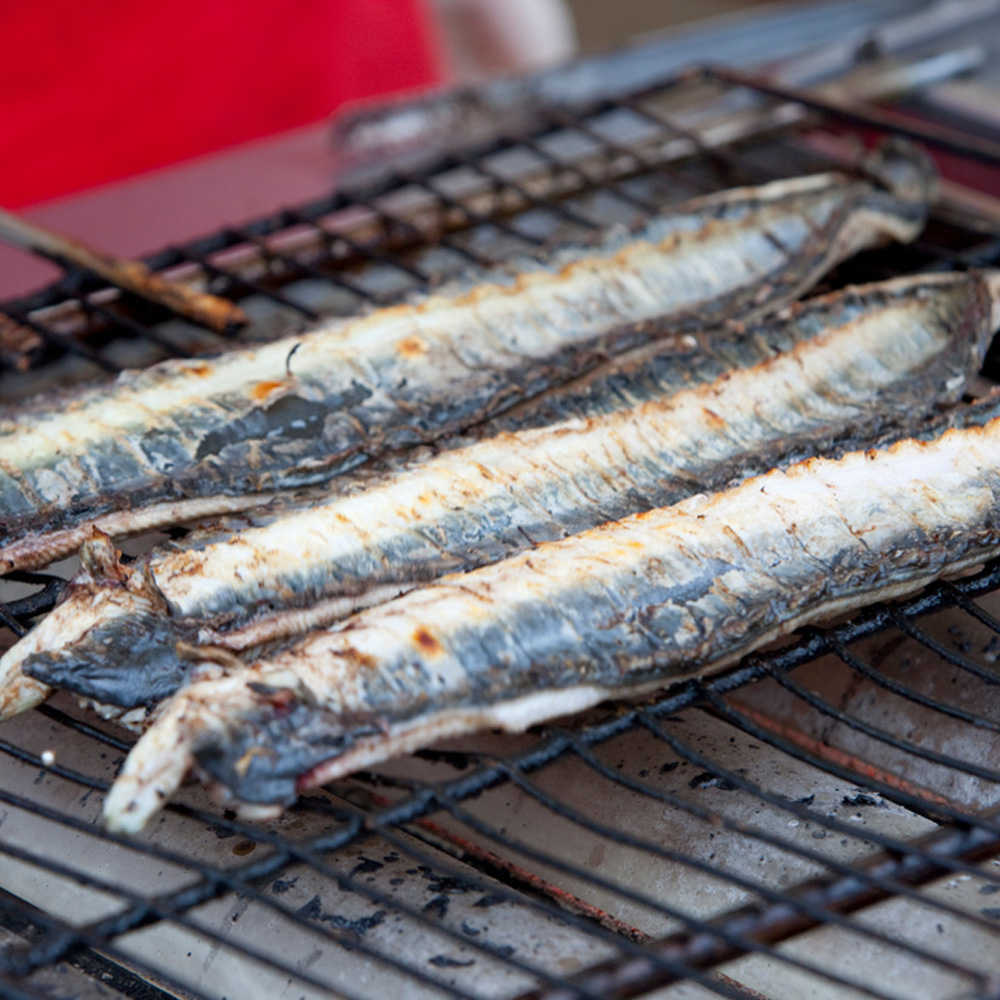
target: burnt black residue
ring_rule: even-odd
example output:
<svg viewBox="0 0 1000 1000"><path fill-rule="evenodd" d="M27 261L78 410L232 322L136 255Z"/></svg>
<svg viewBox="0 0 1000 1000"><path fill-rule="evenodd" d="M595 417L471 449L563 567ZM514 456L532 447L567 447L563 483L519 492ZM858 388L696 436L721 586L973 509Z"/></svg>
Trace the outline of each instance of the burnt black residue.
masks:
<svg viewBox="0 0 1000 1000"><path fill-rule="evenodd" d="M711 772L704 771L691 778L689 782L689 787L694 788L717 788L721 790L735 790L739 787L730 781L712 774Z"/></svg>
<svg viewBox="0 0 1000 1000"><path fill-rule="evenodd" d="M351 919L335 913L324 910L321 898L317 895L296 911L297 915L312 920L328 924L336 930L361 939L367 932L383 923L387 914L387 910L378 910L369 916ZM339 941L348 951L351 947L350 941L340 937Z"/></svg>
<svg viewBox="0 0 1000 1000"><path fill-rule="evenodd" d="M348 877L352 877L359 874L368 874L379 870L383 867L383 863L376 860L367 858L363 856L361 861L353 867L349 873Z"/></svg>
<svg viewBox="0 0 1000 1000"><path fill-rule="evenodd" d="M467 967L475 964L475 960L460 961L444 955L437 955L429 958L428 962L438 968L452 968Z"/></svg>
<svg viewBox="0 0 1000 1000"><path fill-rule="evenodd" d="M418 869L419 873L427 880L428 889L437 893L453 895L468 892L474 888L470 883L459 878L439 874L428 866L421 865Z"/></svg>
<svg viewBox="0 0 1000 1000"><path fill-rule="evenodd" d="M330 414L359 404L372 395L371 390L355 381L350 388L335 396L320 402L309 400L293 394L281 396L268 406L256 408L242 416L232 419L223 426L206 433L199 443L195 456L195 463L219 455L228 447L255 440L274 439L290 440L319 438L324 419Z"/></svg>
<svg viewBox="0 0 1000 1000"><path fill-rule="evenodd" d="M118 619L93 629L84 639L56 652L39 654L26 659L22 667L26 674L50 686L67 690L99 702L127 708L151 705L166 698L177 690L187 678L190 663L177 655L177 642L191 638L177 621L165 615L149 614Z"/></svg>
<svg viewBox="0 0 1000 1000"><path fill-rule="evenodd" d="M877 807L883 804L881 800L874 796L862 793L849 797L845 795L842 799L842 804L849 806L872 807Z"/></svg>
<svg viewBox="0 0 1000 1000"><path fill-rule="evenodd" d="M495 894L486 894L471 905L477 908L488 908L505 902L505 897Z"/></svg>
<svg viewBox="0 0 1000 1000"><path fill-rule="evenodd" d="M445 917L448 911L449 905L449 900L448 896L442 894L434 897L422 907L422 912L426 914L435 916L441 919Z"/></svg>

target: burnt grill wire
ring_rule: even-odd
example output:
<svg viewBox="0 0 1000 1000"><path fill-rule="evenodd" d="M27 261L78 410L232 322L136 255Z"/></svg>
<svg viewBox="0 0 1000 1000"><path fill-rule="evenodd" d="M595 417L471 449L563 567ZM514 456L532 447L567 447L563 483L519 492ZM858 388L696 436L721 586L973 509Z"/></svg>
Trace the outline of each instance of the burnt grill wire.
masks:
<svg viewBox="0 0 1000 1000"><path fill-rule="evenodd" d="M443 860L441 855L420 845L422 819L451 817L484 839L548 867L568 868L548 851L529 846L477 818L468 806L484 792L511 783L551 811L620 842L630 841L645 852L721 877L760 898L757 907L708 921L588 872L589 884L683 920L685 932L655 943L638 934L624 936L569 911L557 911L560 920L615 948L617 964L602 975L627 979L624 991L608 992L606 978L567 984L542 974L543 996L634 996L679 978L698 981L720 995L739 996L739 992L701 972L705 966L744 952L779 956L775 943L818 922L834 924L965 976L972 988L988 986L988 977L845 916L886 896L910 899L995 935L994 919L925 896L914 889L944 874L973 875L983 887L1000 886L1000 870L978 869L976 862L1000 852L1000 823L992 815L973 815L939 795L929 796L884 778L866 777L756 724L732 699L752 681L774 676L786 677L831 649L842 649L881 631L898 616L909 622L942 608L987 594L1000 584L1000 565L972 580L940 585L897 608L874 608L850 623L810 634L805 640L774 655L757 657L725 675L686 683L669 695L588 726L552 730L528 751L499 760L479 759L462 777L442 782L397 782L364 775L361 782L340 782L331 797L307 799L297 810L327 817L322 834L301 841L183 806L172 809L195 822L212 826L270 850L261 859L222 870L153 843L116 837L94 828L92 819L41 807L20 795L0 790L1 802L157 860L191 866L199 877L178 891L152 899L39 852L0 843L0 853L116 894L127 905L111 917L73 928L53 916L38 916L14 898L0 899L0 910L20 925L33 916L34 942L5 956L6 974L24 976L88 947L130 965L114 941L132 929L158 920L197 928L196 907L219 893L236 893L295 921L302 932L317 933L307 909L287 907L263 886L300 862L338 887L432 927L473 954L495 957L498 951L442 924L435 909L414 910L329 862L340 851L378 836L387 848L460 881L461 892L479 892L551 913L548 906ZM745 790L774 810L833 835L858 839L857 827L814 808L807 795L797 801L753 781L698 750L683 734L678 712L707 711L736 719L742 731L939 824L938 835L908 843L866 829L861 839L882 851L864 864L843 864L820 850L741 822L693 797L666 791L643 779L620 773L598 754L609 742L640 730L667 745L678 763L684 761L700 771L699 788L718 782L727 790ZM604 828L540 787L538 780L556 761L575 756L600 777L699 818L709 829L728 831L820 864L827 874L812 885L790 892L712 865L684 850ZM436 977L349 936L330 936L374 960L405 969L418 983L429 984ZM56 709L42 710L49 719L120 750L127 745ZM107 783L72 768L55 765L50 774L86 789L104 790ZM791 955L781 962L807 969L840 986L851 978ZM3 739L0 750L34 768L41 758ZM371 789L385 790L401 785L402 796L387 805L373 805ZM218 943L251 955L254 949L209 930ZM540 971L510 955L504 962L536 977ZM894 996L893 992L854 983L864 996ZM297 970L257 951L255 956L291 975ZM927 751L952 769L970 770L942 755ZM976 715L978 725L996 726L996 719ZM479 996L458 987L443 995ZM963 666L979 666L961 654L954 657ZM367 794L358 806L356 784ZM302 982L321 986L307 973Z"/></svg>
<svg viewBox="0 0 1000 1000"><path fill-rule="evenodd" d="M796 163L746 162L735 146L718 155L708 149L720 137L676 125L662 108L706 87L701 80L683 74L624 100L597 102L580 110L546 109L531 134L501 137L473 154L450 153L417 170L394 170L358 189L338 191L326 198L165 250L144 260L152 270L195 283L217 294L270 304L279 318L255 322L244 335L253 339L287 331L287 326L396 299L473 265L479 266L562 239L572 239L701 192L737 183L751 184L796 171ZM177 321L165 325L166 312L107 286L102 280L73 267L62 280L33 295L0 307L13 326L0 332L0 362L20 375L3 383L2 399L14 400L36 385L25 373L37 368L52 372L52 362L69 353L88 364L64 378L74 381L173 356L219 349L226 337ZM791 117L778 110L744 108L725 134L767 134ZM310 280L326 287L317 305L301 286ZM723 110L730 87L716 84Z"/></svg>
<svg viewBox="0 0 1000 1000"><path fill-rule="evenodd" d="M238 963L293 996L413 996L579 998L644 996L680 983L718 997L782 996L806 983L818 996L913 996L913 981L879 978L855 959L860 953L909 970L927 997L998 995L1000 927L1000 771L989 762L1000 731L1000 623L988 603L1000 586L1000 564L972 578L938 585L900 605L873 607L840 625L804 631L794 643L716 676L684 682L645 704L610 707L524 738L481 739L347 779L299 803L284 821L256 826L212 810L195 792L169 807L160 828L141 838L117 838L96 825L97 803L129 741L63 701L7 725L0 733L6 776L0 791L0 924L11 936L0 956L0 997L48 997L53 970L64 969L83 996L96 977L119 997L224 996ZM147 264L261 306L250 336L263 337L296 323L391 300L474 265L486 265L718 187L756 183L823 165L806 140L830 121L831 110L717 71L681 75L630 97L575 109L551 108L530 134L501 137L486 148L385 175L378 182L157 254ZM0 349L21 375L75 382L124 363L211 349L221 342L72 270L55 286L2 308L31 346L13 353L0 331ZM941 212L916 246L861 255L831 281L869 280L902 271L998 263L998 233ZM53 573L21 573L24 595L0 605L0 620L16 633L56 600L63 578ZM673 105L707 86L732 116L754 116L727 141L678 117ZM886 122L834 109L842 128L886 127ZM68 758L42 765L49 744L73 749ZM231 964L215 980L206 971L219 954ZM80 901L81 913L56 903L61 889Z"/></svg>

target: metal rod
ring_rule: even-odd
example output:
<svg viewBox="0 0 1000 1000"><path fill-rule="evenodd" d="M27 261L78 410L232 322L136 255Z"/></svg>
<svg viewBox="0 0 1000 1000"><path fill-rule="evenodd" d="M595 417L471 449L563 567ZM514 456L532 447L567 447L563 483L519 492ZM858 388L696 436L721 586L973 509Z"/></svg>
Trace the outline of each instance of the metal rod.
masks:
<svg viewBox="0 0 1000 1000"><path fill-rule="evenodd" d="M850 99L820 96L814 91L777 84L760 75L722 67L711 67L706 70L708 76L778 98L796 103L834 118L923 141L943 149L993 165L1000 165L1000 143L985 139L944 126L915 120L897 112L872 107Z"/></svg>
<svg viewBox="0 0 1000 1000"><path fill-rule="evenodd" d="M809 880L788 893L800 903L807 901L844 916L892 897L864 878L868 872L913 886L925 885L942 874L942 869L926 857L884 852L860 865L858 876ZM535 990L521 995L516 1000L574 1000L580 988L612 1000L628 1000L678 981L646 958L626 958L603 963L568 981L566 987ZM816 918L798 908L783 903L762 908L753 904L709 922L720 932L748 937L761 944L774 945L821 925ZM697 968L707 969L745 954L729 941L710 933L679 932L647 945L651 957L681 961ZM977 828L972 830L948 829L936 832L918 842L926 853L960 857L971 862L987 860L1000 852L1000 837Z"/></svg>

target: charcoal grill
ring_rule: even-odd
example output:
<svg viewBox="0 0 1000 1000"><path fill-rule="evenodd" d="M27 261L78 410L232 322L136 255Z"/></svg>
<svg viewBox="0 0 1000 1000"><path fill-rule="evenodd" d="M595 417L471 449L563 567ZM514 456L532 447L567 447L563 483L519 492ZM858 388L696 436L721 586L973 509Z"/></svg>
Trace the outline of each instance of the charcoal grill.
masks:
<svg viewBox="0 0 1000 1000"><path fill-rule="evenodd" d="M641 703L613 704L518 737L491 735L457 741L334 783L268 825L249 824L215 810L191 788L140 838L115 837L98 826L100 799L131 741L62 697L0 728L0 997L170 998L583 998L1000 997L1000 564L970 577L940 584L905 602L873 607L711 677L689 680ZM254 321L236 338L262 339L315 319L388 302L462 270L591 232L705 191L836 166L847 169L860 144L884 133L903 133L990 171L1000 170L1000 147L895 116L835 106L733 72L702 68L611 99L536 108L531 125L472 151L452 153L149 257L152 269L237 300ZM178 320L71 267L59 282L2 308L0 397L18 407L40 387L103 379L122 366L218 349L226 338ZM1000 264L1000 220L946 198L917 244L861 254L827 279L831 287L905 272ZM16 635L53 604L72 565L7 577L0 619ZM996 373L989 357L982 384Z"/></svg>

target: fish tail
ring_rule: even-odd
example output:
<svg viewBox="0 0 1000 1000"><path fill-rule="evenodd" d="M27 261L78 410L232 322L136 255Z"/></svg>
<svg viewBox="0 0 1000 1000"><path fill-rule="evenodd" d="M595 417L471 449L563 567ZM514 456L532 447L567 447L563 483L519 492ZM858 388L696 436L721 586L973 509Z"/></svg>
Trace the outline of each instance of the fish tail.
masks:
<svg viewBox="0 0 1000 1000"><path fill-rule="evenodd" d="M939 192L938 174L932 160L920 147L902 137L888 137L862 159L861 166L862 171L884 187L888 193L902 201L925 205L935 203Z"/></svg>
<svg viewBox="0 0 1000 1000"><path fill-rule="evenodd" d="M186 699L176 699L158 719L156 727L147 731L129 754L104 803L103 816L106 827L113 832L134 834L140 831L146 823L178 789L193 761L185 715ZM148 752L150 744L154 744L156 752Z"/></svg>
<svg viewBox="0 0 1000 1000"><path fill-rule="evenodd" d="M215 729L225 729L226 720L219 715L216 705L232 708L254 704L254 694L247 687L243 676L198 681L170 701L159 714L155 724L146 731L130 752L104 803L103 820L108 829L120 833L138 833L148 821L176 792L194 763L194 753L200 742Z"/></svg>

